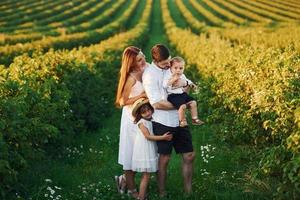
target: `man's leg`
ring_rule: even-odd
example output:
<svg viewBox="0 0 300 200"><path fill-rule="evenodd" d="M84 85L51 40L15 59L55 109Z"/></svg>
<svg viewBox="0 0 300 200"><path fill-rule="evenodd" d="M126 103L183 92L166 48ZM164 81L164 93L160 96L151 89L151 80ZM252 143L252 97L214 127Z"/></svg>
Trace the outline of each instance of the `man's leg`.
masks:
<svg viewBox="0 0 300 200"><path fill-rule="evenodd" d="M191 193L192 191L192 181L193 167L193 163L195 156L195 152L190 152L186 153L183 153L182 156L182 171L184 182L184 189L186 193Z"/></svg>
<svg viewBox="0 0 300 200"><path fill-rule="evenodd" d="M160 154L159 158L158 167L158 178L157 176L158 182L158 186L159 194L162 198L165 194L165 185L167 173L167 168L171 155L169 154Z"/></svg>
<svg viewBox="0 0 300 200"><path fill-rule="evenodd" d="M165 186L167 171L168 164L171 157L171 154L173 146L173 138L172 141L157 141L158 153L159 153L158 166L157 181L159 194L161 197L165 195ZM153 122L153 131L155 135L162 135L168 131L169 131L173 134L174 133L176 129L171 127L165 126L159 123Z"/></svg>

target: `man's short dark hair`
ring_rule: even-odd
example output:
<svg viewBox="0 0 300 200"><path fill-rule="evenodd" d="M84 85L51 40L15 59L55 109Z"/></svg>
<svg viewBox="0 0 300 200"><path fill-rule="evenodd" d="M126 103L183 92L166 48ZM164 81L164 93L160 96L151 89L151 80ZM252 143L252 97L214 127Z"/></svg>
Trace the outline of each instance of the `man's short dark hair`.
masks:
<svg viewBox="0 0 300 200"><path fill-rule="evenodd" d="M168 59L170 55L169 49L164 45L162 44L156 44L156 45L152 47L151 52L153 61L158 62Z"/></svg>

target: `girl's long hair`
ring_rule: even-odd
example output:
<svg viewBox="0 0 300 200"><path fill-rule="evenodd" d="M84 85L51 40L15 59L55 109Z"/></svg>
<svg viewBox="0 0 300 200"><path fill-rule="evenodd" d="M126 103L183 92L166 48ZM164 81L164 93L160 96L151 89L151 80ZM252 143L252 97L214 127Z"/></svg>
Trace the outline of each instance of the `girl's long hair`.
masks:
<svg viewBox="0 0 300 200"><path fill-rule="evenodd" d="M115 104L118 108L119 107L123 106L122 97L123 90L129 74L135 66L136 58L137 55L139 54L140 50L139 48L132 46L128 46L124 51L122 57L122 61L121 68L119 74L119 80L116 97Z"/></svg>

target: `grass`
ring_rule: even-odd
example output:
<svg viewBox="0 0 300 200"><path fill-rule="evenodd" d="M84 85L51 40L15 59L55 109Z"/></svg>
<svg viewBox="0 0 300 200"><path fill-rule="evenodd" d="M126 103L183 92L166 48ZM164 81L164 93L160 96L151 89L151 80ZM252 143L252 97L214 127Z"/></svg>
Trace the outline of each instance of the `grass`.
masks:
<svg viewBox="0 0 300 200"><path fill-rule="evenodd" d="M149 62L151 62L151 49L155 44L160 43L167 45L168 44L167 40L167 36L166 36L163 28L164 26L162 20L162 15L160 7L159 1L155 0L153 2L152 14L151 18L150 27L149 38L147 38L147 42L144 47L144 52L146 56L146 60Z"/></svg>
<svg viewBox="0 0 300 200"><path fill-rule="evenodd" d="M122 173L122 167L117 164L118 148L118 140L119 126L115 125L120 123L120 110L115 110L111 117L106 120L103 128L94 133L87 135L81 135L75 138L73 143L67 147L63 147L55 157L49 157L33 169L27 175L32 183L29 196L33 199L50 199L51 192L56 191L52 195L54 200L59 194L64 199L118 199L122 198L116 192L113 180L114 175ZM240 186L245 184L243 178L243 166L239 162L239 158L243 156L239 148L233 148L221 142L217 143L215 138L217 131L221 128L221 124L217 125L207 123L206 125L199 127L192 127L191 129L196 156L194 167L194 174L193 185L194 193L190 196L183 196L181 171L181 156L173 154L168 168L167 189L170 199L260 199L253 193L248 194L243 192L244 188ZM149 189L150 199L159 199L156 194L157 193L155 177L154 175ZM137 180L138 184L140 175L138 173ZM206 116L202 115L205 120Z"/></svg>
<svg viewBox="0 0 300 200"><path fill-rule="evenodd" d="M179 19L178 20L174 20L176 23L177 27L184 28L188 27L188 23L186 21L184 17L181 13L175 2L176 1L168 1L168 8L170 11L171 17L175 19Z"/></svg>
<svg viewBox="0 0 300 200"><path fill-rule="evenodd" d="M62 199L89 199L94 197L98 199L105 197L109 199L115 196L115 200L119 198L115 192L114 183L112 177L117 173L121 172L121 167L117 164L118 146L118 137L119 127L114 124L120 124L120 112L116 109L111 117L104 122L105 126L94 133L90 133L87 135L80 135L75 138L70 146L67 146L60 149L55 157L49 157L40 164L33 166L34 167L27 175L33 184L30 187L30 195L32 199L44 199L45 195L50 192L48 187L51 187L55 192L53 196L58 194L62 195ZM56 187L61 189L55 189Z"/></svg>
<svg viewBox="0 0 300 200"><path fill-rule="evenodd" d="M114 175L121 174L122 170L121 166L117 163L119 138L120 110L115 109L109 118L104 121L104 126L95 132L83 135L76 136L69 145L60 148L55 150L56 153L51 155L33 166L23 177L25 192L24 194L16 194L16 199L23 199L22 196L26 199L38 200L45 199L67 199L71 200L88 199L127 199L126 196L121 197L116 191L113 179ZM188 196L183 194L183 189L181 173L181 156L173 154L168 168L167 187L168 196L164 199L259 199L270 199L270 192L263 193L260 189L256 190L248 186L250 185L245 175L247 168L247 156L249 152L242 147L231 146L219 140L217 136L222 127L222 122L218 123L213 123L208 120L210 114L210 110L206 108L209 98L198 99L201 119L207 122L205 125L199 127L191 126L194 147L196 154L196 158L194 164L193 189L193 193ZM149 36L149 40L145 44L144 49L148 61L150 61L150 50L153 45L157 43L162 43L169 46L166 36L163 29L160 6L158 0L154 0L151 26ZM153 175L149 189L150 199L158 199L155 175ZM201 84L204 96L208 89L203 81ZM141 175L137 174L137 184ZM187 73L195 73L192 69Z"/></svg>
<svg viewBox="0 0 300 200"><path fill-rule="evenodd" d="M214 26L214 24L208 19L196 10L193 6L194 5L191 5L190 1L184 1L184 3L185 5L195 18L196 18L200 21L204 21L207 25L212 26Z"/></svg>
<svg viewBox="0 0 300 200"><path fill-rule="evenodd" d="M200 0L198 0L199 5L200 4L207 10L216 16L224 20L225 21L231 21L225 16L224 16L210 7L204 2Z"/></svg>
<svg viewBox="0 0 300 200"><path fill-rule="evenodd" d="M137 8L136 8L134 13L130 20L128 20L126 25L128 26L125 26L129 29L134 27L138 22L139 20L142 16L144 9L146 5L146 1L140 1L137 6Z"/></svg>

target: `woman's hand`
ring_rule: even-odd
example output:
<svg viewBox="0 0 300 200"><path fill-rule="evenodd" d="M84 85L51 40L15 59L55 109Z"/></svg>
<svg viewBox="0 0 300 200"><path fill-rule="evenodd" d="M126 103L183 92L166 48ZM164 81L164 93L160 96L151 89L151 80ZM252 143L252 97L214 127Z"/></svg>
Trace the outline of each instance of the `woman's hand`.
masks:
<svg viewBox="0 0 300 200"><path fill-rule="evenodd" d="M146 91L142 92L139 96L139 98L147 98L147 96L145 92Z"/></svg>
<svg viewBox="0 0 300 200"><path fill-rule="evenodd" d="M174 135L170 134L170 132L167 132L162 135L163 140L170 141L172 140L173 136Z"/></svg>

